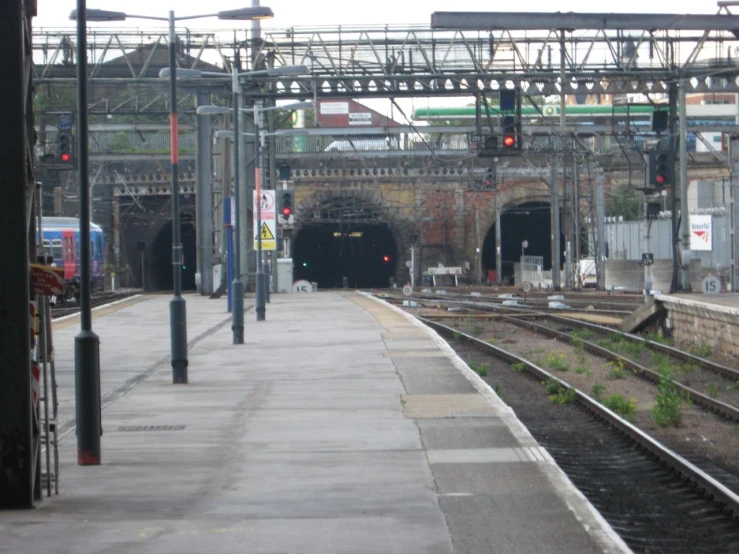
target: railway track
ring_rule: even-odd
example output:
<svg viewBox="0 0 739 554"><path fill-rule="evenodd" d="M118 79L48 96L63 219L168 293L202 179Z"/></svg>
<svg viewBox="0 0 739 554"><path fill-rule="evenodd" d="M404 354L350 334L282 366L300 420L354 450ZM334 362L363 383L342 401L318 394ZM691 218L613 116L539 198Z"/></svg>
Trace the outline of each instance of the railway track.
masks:
<svg viewBox="0 0 739 554"><path fill-rule="evenodd" d="M560 466L635 552L712 552L739 552L739 497L732 489L739 490L739 478L729 473L720 474L731 483L722 482L696 464L681 456L583 392L572 388L568 383L529 360L450 326L425 318L418 319L450 339L450 343L468 363L478 365L483 359L491 368L485 379L513 409L539 442L548 450ZM554 404L542 391L541 381L547 382L547 390L557 389L559 394L572 397L572 403ZM525 379L526 374L534 378Z"/></svg>
<svg viewBox="0 0 739 554"><path fill-rule="evenodd" d="M91 304L93 308L97 307L133 296L136 293L122 293L105 292L101 293L92 294L91 300ZM53 320L79 313L80 309L80 305L78 304L71 305L71 303L61 304L58 303L52 307L51 312L52 320Z"/></svg>
<svg viewBox="0 0 739 554"><path fill-rule="evenodd" d="M414 293L410 300L418 302L430 302L457 306L463 308L511 313L529 313L534 311L544 313L561 314L570 311L583 311L572 309L550 308L548 299L540 299L532 303L528 297L525 303L520 303L523 299L519 297L508 296L502 297L488 297L463 295L433 294ZM585 302L585 311L618 317L632 313L636 306L627 305L599 304L600 308L596 309L593 303ZM405 299L398 295L385 293L375 294L382 299L398 302Z"/></svg>
<svg viewBox="0 0 739 554"><path fill-rule="evenodd" d="M572 345L580 344L588 351L596 355L611 361L616 361L636 375L653 383L657 384L665 380L671 382L694 403L724 417L739 421L739 409L731 405L711 397L671 377L667 377L632 360L628 357L614 352L608 348L587 340L573 336L570 332L529 320L514 317L507 320L511 323L567 342ZM733 373L734 379L728 381L728 386L734 385L739 377L739 373L729 368L725 368ZM672 351L681 353L681 359L693 359L688 353L679 351L673 347ZM579 323L573 321L570 325ZM723 373L719 374L723 377Z"/></svg>
<svg viewBox="0 0 739 554"><path fill-rule="evenodd" d="M448 301L463 301L483 303L491 305L502 305L516 301L517 305L511 305L505 306L512 309L517 308L521 310L542 309L549 311L549 303L553 301L562 302L573 310L589 309L603 313L623 314L632 313L637 307L643 303L643 298L635 296L629 297L614 297L591 294L563 295L539 293L531 293L523 296L518 293L508 293L492 294L475 291L469 292L451 292L441 289L434 292L422 292L430 289L423 289L422 291L413 293L413 299ZM399 297L397 295L383 291L375 291L376 296ZM554 312L563 313L563 308L550 309Z"/></svg>
<svg viewBox="0 0 739 554"><path fill-rule="evenodd" d="M517 306L498 306L487 303L466 300L440 299L435 298L427 300L433 303L452 304L472 311L495 312L504 311L512 315L505 320L513 324L576 346L581 346L590 353L621 365L636 375L654 384L659 384L665 380L674 384L677 389L695 404L711 412L735 421L739 421L739 408L733 405L715 398L709 393L700 391L671 376L666 376L608 348L579 336L572 335L573 329L586 329L602 335L613 335L614 330L607 327L569 318L564 316L538 311L531 315L531 310L521 309ZM734 388L739 388L739 370L721 364L665 344L633 335L618 332L618 338L638 344L668 356L673 360L687 362L702 370L716 375L716 382L710 384L711 392ZM691 379L705 381L703 376L691 374ZM538 319L554 322L547 325L531 319ZM532 317L518 317L514 314L529 313Z"/></svg>

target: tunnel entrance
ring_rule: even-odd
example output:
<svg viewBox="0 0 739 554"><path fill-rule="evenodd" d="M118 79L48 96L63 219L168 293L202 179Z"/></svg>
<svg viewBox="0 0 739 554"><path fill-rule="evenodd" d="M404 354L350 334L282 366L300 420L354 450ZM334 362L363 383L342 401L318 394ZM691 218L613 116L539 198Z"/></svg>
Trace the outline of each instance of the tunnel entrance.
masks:
<svg viewBox="0 0 739 554"><path fill-rule="evenodd" d="M541 202L530 202L507 209L501 215L502 239L501 244L502 270L502 278L504 283L513 284L514 264L520 261L522 253L522 243L525 239L529 243L525 251L525 255L540 256L544 257L544 270L550 270L552 262L550 230L551 220L549 203ZM483 243L482 264L484 268L497 271L496 264L496 229L494 225L489 230ZM560 232L560 244L564 245L564 235Z"/></svg>
<svg viewBox="0 0 739 554"><path fill-rule="evenodd" d="M150 285L147 281L147 290L160 291L173 290L172 245L172 225L171 221L164 224L154 238L151 249L151 257L148 261ZM182 283L182 290L195 290L196 256L196 235L194 223L191 217L184 214L181 217L180 233L183 250Z"/></svg>
<svg viewBox="0 0 739 554"><path fill-rule="evenodd" d="M390 278L395 275L398 261L397 247L394 235L386 223L374 223L352 224L326 223L306 226L299 231L293 243L292 252L295 280L303 279L318 283L319 288L342 288L345 277L350 288L381 288L390 286Z"/></svg>

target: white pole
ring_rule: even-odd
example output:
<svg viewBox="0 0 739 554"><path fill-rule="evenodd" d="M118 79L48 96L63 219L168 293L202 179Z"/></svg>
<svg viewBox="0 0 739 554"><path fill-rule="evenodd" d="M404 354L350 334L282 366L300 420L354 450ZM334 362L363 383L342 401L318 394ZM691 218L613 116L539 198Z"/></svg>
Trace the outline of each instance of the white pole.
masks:
<svg viewBox="0 0 739 554"><path fill-rule="evenodd" d="M415 248L411 246L411 264L410 273L411 271L410 279L410 283L412 288L414 288L415 284Z"/></svg>

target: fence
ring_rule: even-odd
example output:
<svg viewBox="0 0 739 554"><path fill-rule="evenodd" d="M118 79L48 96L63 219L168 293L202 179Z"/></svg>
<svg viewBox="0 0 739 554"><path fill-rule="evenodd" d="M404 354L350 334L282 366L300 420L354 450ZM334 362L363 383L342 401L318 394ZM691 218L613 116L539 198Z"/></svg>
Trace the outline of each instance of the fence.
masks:
<svg viewBox="0 0 739 554"><path fill-rule="evenodd" d="M524 282L529 281L533 286L540 287L544 279L543 272L543 262L544 260L542 256L521 256L521 280Z"/></svg>

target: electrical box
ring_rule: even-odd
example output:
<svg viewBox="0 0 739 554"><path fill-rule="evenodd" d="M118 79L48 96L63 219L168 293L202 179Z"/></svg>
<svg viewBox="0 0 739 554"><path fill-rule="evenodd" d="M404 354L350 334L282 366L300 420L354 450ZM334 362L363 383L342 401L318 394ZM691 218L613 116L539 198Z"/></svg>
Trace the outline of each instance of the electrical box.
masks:
<svg viewBox="0 0 739 554"><path fill-rule="evenodd" d="M292 258L281 258L277 260L277 292L291 292L293 283L293 262Z"/></svg>

